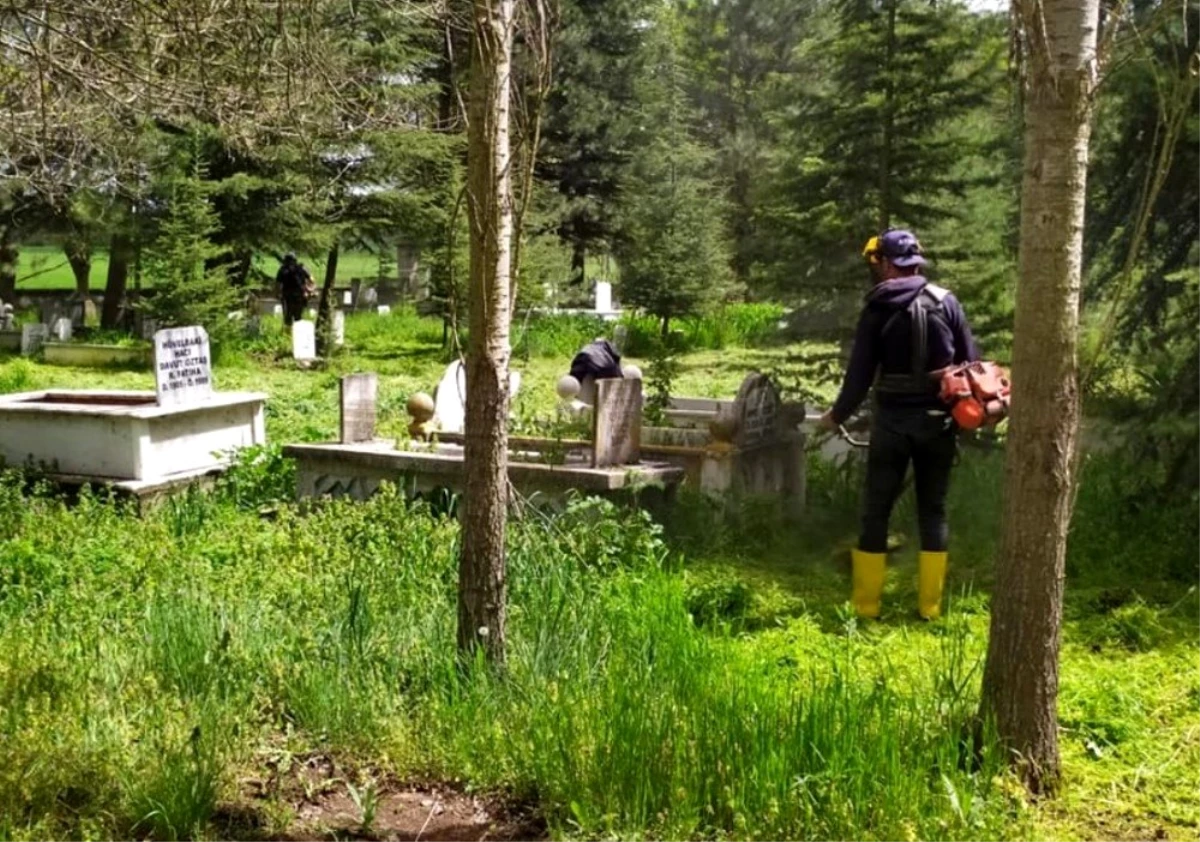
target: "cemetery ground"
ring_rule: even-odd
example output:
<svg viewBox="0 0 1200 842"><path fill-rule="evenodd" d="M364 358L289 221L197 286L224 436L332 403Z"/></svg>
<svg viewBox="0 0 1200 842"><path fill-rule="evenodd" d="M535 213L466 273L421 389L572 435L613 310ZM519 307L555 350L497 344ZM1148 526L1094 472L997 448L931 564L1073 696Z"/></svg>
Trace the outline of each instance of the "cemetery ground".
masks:
<svg viewBox="0 0 1200 842"><path fill-rule="evenodd" d="M953 539L946 617L933 625L916 620L912 500L900 504L882 623L859 624L848 609L848 552L856 534L857 471L810 459L808 514L801 525L784 524L766 500L741 500L724 513L685 494L666 523L583 499L555 519L532 515L511 525L509 557L509 657L503 675L454 659L456 525L438 506L408 506L394 493L303 508L290 504L290 474L277 446L336 437L338 376L359 370L379 373L381 436L403 437L407 395L434 387L445 364L440 323L401 312L348 318L347 349L322 368L299 370L274 323L256 340L217 350L216 388L267 391L268 450L245 456L213 493L183 496L141 517L101 499L60 500L47 490L29 495L14 475L0 485L0 839L149 837L158 838L566 838L1195 839L1200 828L1200 668L1194 501L1144 508L1128 500L1142 470L1111 453L1089 458L1070 545L1060 709L1065 782L1057 800L1026 802L987 739L977 753L971 735L985 644L1001 485L999 454L964 449L949 503ZM752 367L777 374L785 389L802 380L827 401L830 346L761 344L684 353L672 388L677 394L730 397ZM564 320L514 334L515 366L525 370L513 424L532 433L552 426L555 381L596 325ZM74 369L0 357L0 393L49 387L151 389L151 371Z"/></svg>

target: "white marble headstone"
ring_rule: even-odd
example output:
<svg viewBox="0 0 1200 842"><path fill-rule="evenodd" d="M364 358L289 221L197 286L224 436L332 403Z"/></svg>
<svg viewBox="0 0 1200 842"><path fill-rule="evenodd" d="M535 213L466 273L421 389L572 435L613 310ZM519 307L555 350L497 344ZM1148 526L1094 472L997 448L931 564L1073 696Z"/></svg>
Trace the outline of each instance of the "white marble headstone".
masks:
<svg viewBox="0 0 1200 842"><path fill-rule="evenodd" d="M389 305L378 305L377 311L379 315L389 315L391 311Z"/></svg>
<svg viewBox="0 0 1200 842"><path fill-rule="evenodd" d="M177 405L201 402L212 396L212 378L210 346L207 333L201 325L160 330L154 334L154 355L157 399L158 405Z"/></svg>
<svg viewBox="0 0 1200 842"><path fill-rule="evenodd" d="M303 320L292 323L293 356L296 361L310 361L316 359L315 330L314 322Z"/></svg>
<svg viewBox="0 0 1200 842"><path fill-rule="evenodd" d="M612 310L612 288L611 283L604 281L597 281L595 287L595 302L594 309L599 312L608 312Z"/></svg>
<svg viewBox="0 0 1200 842"><path fill-rule="evenodd" d="M56 319L52 327L51 331L56 340L60 342L67 342L72 338L73 332L73 325L70 319L60 318Z"/></svg>
<svg viewBox="0 0 1200 842"><path fill-rule="evenodd" d="M348 307L352 305L353 301L353 296L351 290L347 290L343 292L343 297L342 302L344 306Z"/></svg>
<svg viewBox="0 0 1200 842"><path fill-rule="evenodd" d="M332 318L332 324L333 344L339 347L345 344L345 312L341 310L334 310Z"/></svg>

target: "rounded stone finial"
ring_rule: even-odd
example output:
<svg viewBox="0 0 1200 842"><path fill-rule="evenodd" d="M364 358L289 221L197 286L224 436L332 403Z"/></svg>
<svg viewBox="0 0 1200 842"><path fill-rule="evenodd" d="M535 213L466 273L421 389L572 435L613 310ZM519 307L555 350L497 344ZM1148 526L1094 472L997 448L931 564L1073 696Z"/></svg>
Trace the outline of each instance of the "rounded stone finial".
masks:
<svg viewBox="0 0 1200 842"><path fill-rule="evenodd" d="M568 402L574 399L580 393L581 385L577 379L570 375L565 375L559 379L556 385L556 393L562 400Z"/></svg>
<svg viewBox="0 0 1200 842"><path fill-rule="evenodd" d="M629 379L642 380L642 370L636 365L632 364L628 364L622 367L622 374L625 379Z"/></svg>
<svg viewBox="0 0 1200 842"><path fill-rule="evenodd" d="M406 407L409 414L414 420L418 424L424 423L430 420L433 416L435 409L434 399L426 393L422 392L415 392L409 397Z"/></svg>

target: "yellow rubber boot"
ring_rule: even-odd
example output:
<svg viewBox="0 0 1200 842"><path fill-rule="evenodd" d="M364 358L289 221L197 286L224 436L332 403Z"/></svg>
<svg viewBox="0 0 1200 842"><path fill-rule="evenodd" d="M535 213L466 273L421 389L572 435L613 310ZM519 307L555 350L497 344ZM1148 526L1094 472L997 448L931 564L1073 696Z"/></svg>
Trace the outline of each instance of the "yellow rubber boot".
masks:
<svg viewBox="0 0 1200 842"><path fill-rule="evenodd" d="M886 553L869 553L856 549L852 549L852 601L857 614L862 617L875 618L879 616L884 583Z"/></svg>
<svg viewBox="0 0 1200 842"><path fill-rule="evenodd" d="M919 556L918 579L918 607L921 617L927 620L937 620L941 614L941 605L947 566L947 552L921 552Z"/></svg>

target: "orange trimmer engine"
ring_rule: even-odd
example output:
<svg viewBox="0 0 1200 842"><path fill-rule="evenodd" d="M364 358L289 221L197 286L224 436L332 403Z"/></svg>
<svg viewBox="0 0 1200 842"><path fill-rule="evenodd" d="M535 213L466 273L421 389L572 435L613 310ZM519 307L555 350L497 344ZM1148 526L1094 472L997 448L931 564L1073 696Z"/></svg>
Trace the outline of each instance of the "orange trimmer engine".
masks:
<svg viewBox="0 0 1200 842"><path fill-rule="evenodd" d="M994 425L1007 416L1009 411L1011 387L1008 372L996 363L988 361L978 361L948 368L941 376L940 398L950 407L952 417L961 429L973 430L985 425Z"/></svg>

